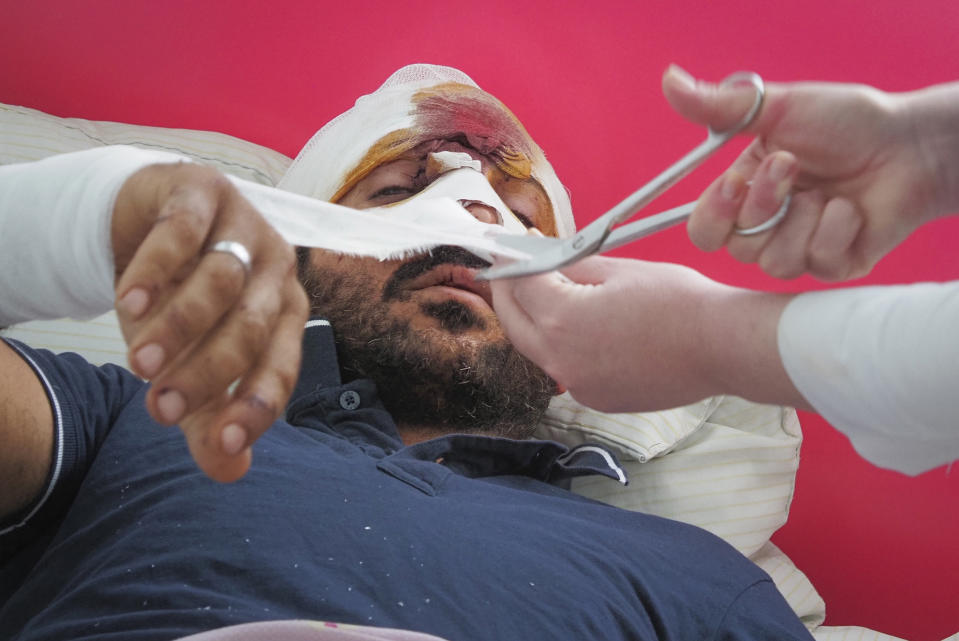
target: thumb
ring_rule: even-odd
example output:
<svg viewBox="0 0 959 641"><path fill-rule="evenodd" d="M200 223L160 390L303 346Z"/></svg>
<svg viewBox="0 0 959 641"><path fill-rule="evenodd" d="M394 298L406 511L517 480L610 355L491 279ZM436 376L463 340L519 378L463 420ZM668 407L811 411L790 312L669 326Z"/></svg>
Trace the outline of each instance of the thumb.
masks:
<svg viewBox="0 0 959 641"><path fill-rule="evenodd" d="M528 322L535 325L538 317L554 309L557 302L563 300L564 290L569 284L569 280L556 272L547 273L511 279L493 280L490 284L494 302L494 308L498 314L509 308Z"/></svg>
<svg viewBox="0 0 959 641"><path fill-rule="evenodd" d="M735 127L748 113L756 99L756 89L748 84L734 85L720 85L697 80L679 66L673 64L663 73L662 86L665 97L675 111L688 120L708 127L714 131L721 132ZM758 115L744 132L756 132L769 100L765 100Z"/></svg>
<svg viewBox="0 0 959 641"><path fill-rule="evenodd" d="M560 273L575 285L601 285L629 265L637 264L643 262L632 258L628 261L599 255L589 256L563 268Z"/></svg>

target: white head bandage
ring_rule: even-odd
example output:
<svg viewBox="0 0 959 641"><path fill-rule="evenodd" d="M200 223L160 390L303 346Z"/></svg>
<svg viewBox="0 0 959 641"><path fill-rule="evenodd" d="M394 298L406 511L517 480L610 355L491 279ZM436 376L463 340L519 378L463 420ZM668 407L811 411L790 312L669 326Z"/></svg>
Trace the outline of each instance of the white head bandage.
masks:
<svg viewBox="0 0 959 641"><path fill-rule="evenodd" d="M542 151L511 112L494 97L480 89L465 73L449 67L414 63L396 71L373 93L359 98L353 107L321 128L303 148L279 184L279 188L322 200L336 201L371 170L424 141L462 137L479 152L493 157L503 170L516 177L531 177L543 188L553 209L559 237L570 236L575 229L569 197Z"/></svg>

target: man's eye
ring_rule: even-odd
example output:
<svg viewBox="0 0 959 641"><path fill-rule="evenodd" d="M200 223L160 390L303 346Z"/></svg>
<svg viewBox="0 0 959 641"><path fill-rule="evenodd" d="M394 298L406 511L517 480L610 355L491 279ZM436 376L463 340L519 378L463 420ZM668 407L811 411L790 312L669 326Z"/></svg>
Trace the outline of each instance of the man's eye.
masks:
<svg viewBox="0 0 959 641"><path fill-rule="evenodd" d="M514 216L528 229L534 227L534 224L530 218L523 214L514 210L511 210Z"/></svg>
<svg viewBox="0 0 959 641"><path fill-rule="evenodd" d="M414 188L397 185L392 185L383 188L373 193L369 198L372 199L395 196L399 195L405 197L414 194Z"/></svg>

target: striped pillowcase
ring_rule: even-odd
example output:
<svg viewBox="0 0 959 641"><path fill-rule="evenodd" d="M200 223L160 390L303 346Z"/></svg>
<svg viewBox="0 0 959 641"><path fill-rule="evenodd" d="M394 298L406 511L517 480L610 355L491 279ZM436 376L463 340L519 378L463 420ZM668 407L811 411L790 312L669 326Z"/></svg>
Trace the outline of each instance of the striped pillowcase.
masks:
<svg viewBox="0 0 959 641"><path fill-rule="evenodd" d="M83 150L106 145L128 145L142 148L174 152L216 167L225 173L263 184L274 186L286 171L291 159L277 151L224 134L215 132L153 127L75 118L60 118L30 108L0 104L0 165L33 161L57 154Z"/></svg>

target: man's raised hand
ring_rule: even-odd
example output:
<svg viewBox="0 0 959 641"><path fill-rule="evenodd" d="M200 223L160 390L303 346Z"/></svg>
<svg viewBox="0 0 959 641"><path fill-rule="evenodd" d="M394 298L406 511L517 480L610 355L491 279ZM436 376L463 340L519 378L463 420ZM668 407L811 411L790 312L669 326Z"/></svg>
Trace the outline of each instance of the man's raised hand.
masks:
<svg viewBox="0 0 959 641"><path fill-rule="evenodd" d="M114 210L111 232L117 278L117 311L133 371L152 382L146 400L150 415L161 424L181 426L193 457L206 474L219 481L232 481L244 475L251 462L250 446L283 411L299 374L302 334L308 311L307 298L297 278L295 251L237 191L227 178L212 168L186 163L147 166L129 178L120 190ZM223 240L241 244L249 252L249 265L230 252L210 250Z"/></svg>

